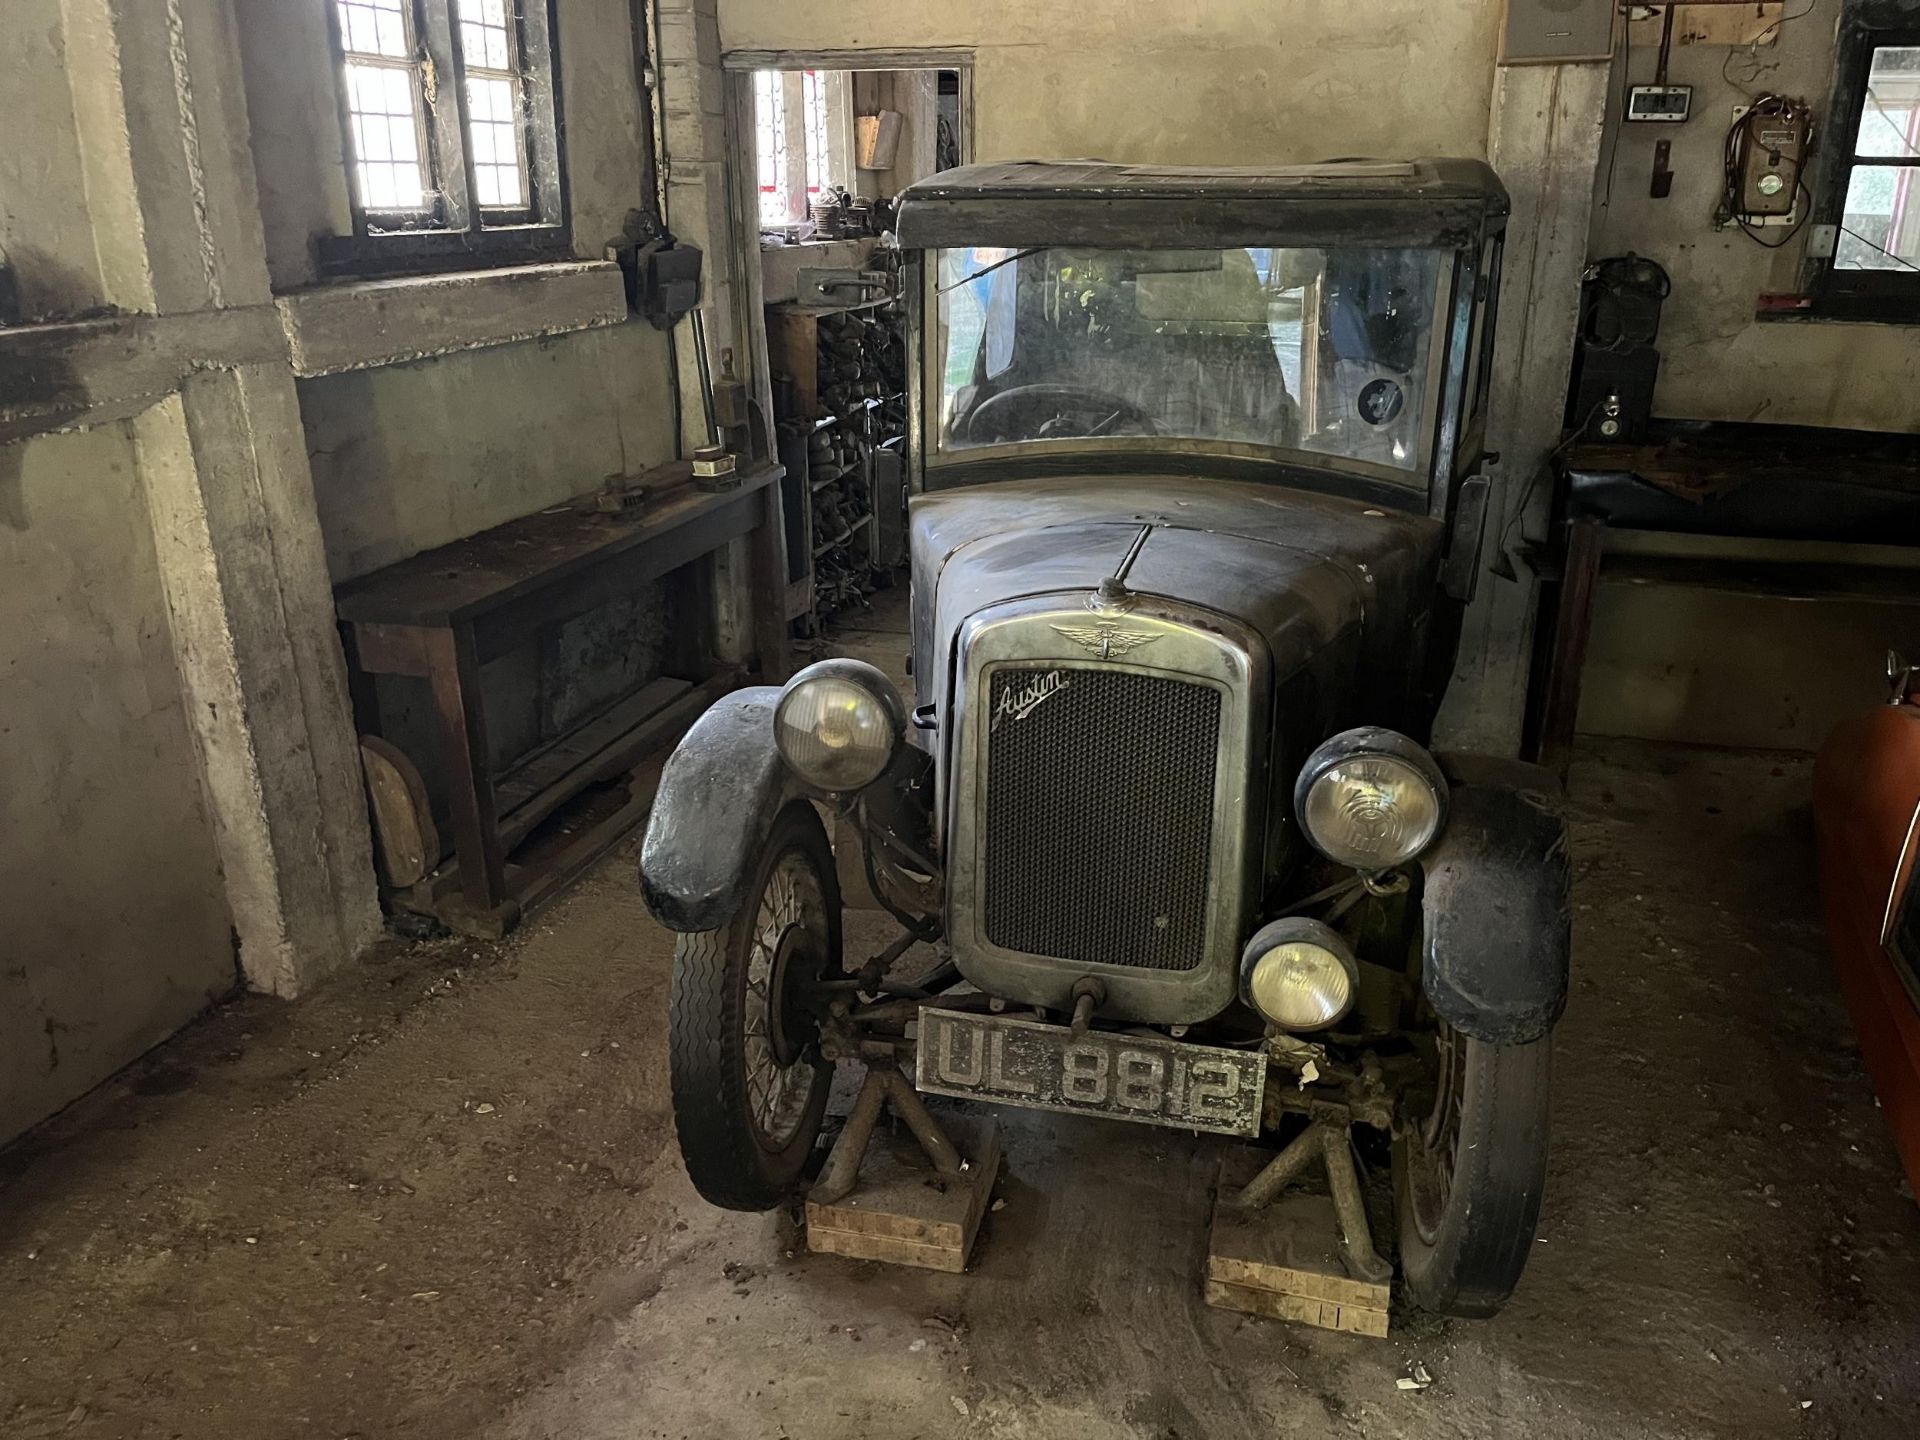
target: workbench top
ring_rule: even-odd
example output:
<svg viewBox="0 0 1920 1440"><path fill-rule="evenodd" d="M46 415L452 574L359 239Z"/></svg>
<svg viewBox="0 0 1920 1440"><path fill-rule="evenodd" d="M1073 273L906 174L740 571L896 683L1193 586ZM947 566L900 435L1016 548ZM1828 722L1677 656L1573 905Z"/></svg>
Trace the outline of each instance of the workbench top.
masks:
<svg viewBox="0 0 1920 1440"><path fill-rule="evenodd" d="M338 618L351 623L441 627L473 620L545 590L578 573L602 566L715 512L730 508L774 482L783 472L780 466L764 462L742 473L735 488L714 493L694 487L683 464L660 468L673 474L629 514L608 514L593 510L591 499L522 517L396 563L340 586L335 594Z"/></svg>

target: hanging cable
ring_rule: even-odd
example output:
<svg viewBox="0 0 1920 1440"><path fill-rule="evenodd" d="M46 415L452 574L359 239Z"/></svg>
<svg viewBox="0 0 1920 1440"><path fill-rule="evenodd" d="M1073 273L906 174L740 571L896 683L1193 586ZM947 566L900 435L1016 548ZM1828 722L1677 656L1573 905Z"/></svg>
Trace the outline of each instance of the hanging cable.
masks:
<svg viewBox="0 0 1920 1440"><path fill-rule="evenodd" d="M1780 249L1793 240L1806 223L1812 211L1811 194L1804 183L1804 170L1811 147L1811 131L1802 102L1770 92L1754 98L1748 109L1729 126L1723 141L1723 185L1715 218L1722 224L1734 224L1754 243L1768 249ZM1799 215L1778 240L1763 239L1743 207L1741 175L1750 145L1761 144L1754 136L1755 124L1769 118L1788 120L1806 126L1807 139L1793 165L1794 202L1788 213Z"/></svg>
<svg viewBox="0 0 1920 1440"><path fill-rule="evenodd" d="M1920 267L1849 227L1843 224L1838 227L1840 231L1890 259L1906 269L1920 272Z"/></svg>

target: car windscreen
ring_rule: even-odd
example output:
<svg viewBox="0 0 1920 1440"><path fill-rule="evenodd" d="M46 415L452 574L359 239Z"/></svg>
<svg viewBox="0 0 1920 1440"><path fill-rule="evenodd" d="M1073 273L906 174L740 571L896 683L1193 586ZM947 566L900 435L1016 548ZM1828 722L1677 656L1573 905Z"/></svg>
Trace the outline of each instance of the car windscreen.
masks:
<svg viewBox="0 0 1920 1440"><path fill-rule="evenodd" d="M1438 411L1448 252L1419 249L1008 249L977 247L935 252L934 432L939 453L1058 440L1113 442L1223 442L1349 462L1423 482Z"/></svg>

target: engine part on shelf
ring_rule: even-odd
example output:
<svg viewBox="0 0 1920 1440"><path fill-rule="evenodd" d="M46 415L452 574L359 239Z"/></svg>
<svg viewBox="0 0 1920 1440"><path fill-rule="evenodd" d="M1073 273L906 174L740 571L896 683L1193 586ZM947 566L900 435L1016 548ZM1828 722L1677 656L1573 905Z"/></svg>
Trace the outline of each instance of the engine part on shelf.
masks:
<svg viewBox="0 0 1920 1440"><path fill-rule="evenodd" d="M897 301L886 294L891 276L883 266L876 275L861 275L862 285L839 290L840 308L823 308L813 304L769 307L768 332L783 457L804 471L804 483L788 488L789 503L804 511L790 526L789 571L805 600L794 614L802 633L817 633L822 620L838 611L863 604L898 558L880 553L875 512L875 465L882 452L895 453L905 444L905 359ZM889 539L899 531L899 520L889 515L886 527Z"/></svg>

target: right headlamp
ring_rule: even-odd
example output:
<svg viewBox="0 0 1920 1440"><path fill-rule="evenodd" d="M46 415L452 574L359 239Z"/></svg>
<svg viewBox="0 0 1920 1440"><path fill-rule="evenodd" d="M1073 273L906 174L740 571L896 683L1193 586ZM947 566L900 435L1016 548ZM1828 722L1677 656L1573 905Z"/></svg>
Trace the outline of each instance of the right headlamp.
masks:
<svg viewBox="0 0 1920 1440"><path fill-rule="evenodd" d="M901 743L906 724L906 708L896 688L876 666L858 660L839 658L817 662L791 677L776 704L774 719L775 743L783 759L805 785L826 795L847 794L861 789L881 776Z"/></svg>

